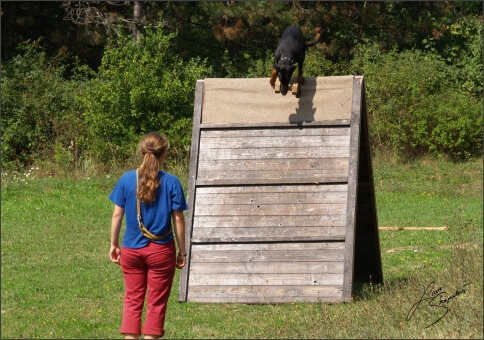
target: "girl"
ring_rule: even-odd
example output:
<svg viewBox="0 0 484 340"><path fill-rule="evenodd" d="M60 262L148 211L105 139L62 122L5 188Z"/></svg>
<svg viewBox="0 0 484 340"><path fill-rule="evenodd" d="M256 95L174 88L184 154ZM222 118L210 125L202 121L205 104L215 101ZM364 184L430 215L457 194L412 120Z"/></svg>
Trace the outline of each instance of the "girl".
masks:
<svg viewBox="0 0 484 340"><path fill-rule="evenodd" d="M188 209L181 183L177 177L160 170L169 148L168 138L152 131L141 140L140 147L143 162L138 169L126 172L120 179L109 196L114 205L111 228L111 240L110 257L111 261L120 265L124 276L125 290L122 324L120 331L126 338L137 339L143 333L145 338L157 339L164 335L164 320L175 271L175 267L181 269L186 265L185 228L184 211ZM121 249L119 245L119 237L122 220L126 212L126 228L123 238ZM141 318L147 288L148 288L147 307L145 322L141 331ZM175 234L179 252L177 256L173 234ZM173 220L174 232L172 232L171 220Z"/></svg>

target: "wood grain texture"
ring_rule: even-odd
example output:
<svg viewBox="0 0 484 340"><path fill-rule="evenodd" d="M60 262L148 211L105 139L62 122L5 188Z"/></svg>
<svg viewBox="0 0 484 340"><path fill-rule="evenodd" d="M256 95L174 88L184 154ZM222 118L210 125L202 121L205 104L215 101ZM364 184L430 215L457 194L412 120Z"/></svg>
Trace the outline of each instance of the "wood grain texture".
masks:
<svg viewBox="0 0 484 340"><path fill-rule="evenodd" d="M200 137L200 144L199 165L197 178L200 185L207 185L219 183L228 184L245 180L249 183L263 184L265 179L266 183L323 182L346 182L349 154L350 129L346 127L336 127L334 128L277 129L212 130L202 131Z"/></svg>
<svg viewBox="0 0 484 340"><path fill-rule="evenodd" d="M346 209L347 185L328 185L324 186L310 185L295 185L293 186L248 186L226 187L203 187L197 188L197 205L194 215L192 242L213 242L257 241L312 240L344 240Z"/></svg>
<svg viewBox="0 0 484 340"><path fill-rule="evenodd" d="M189 297L189 301L194 302L217 303L223 302L230 303L245 303L249 304L253 303L257 304L262 303L282 303L302 301L309 302L337 302L342 300L342 291L341 286L283 286L279 285L275 286L266 285L258 286L247 286L198 286L190 287Z"/></svg>
<svg viewBox="0 0 484 340"><path fill-rule="evenodd" d="M216 301L255 303L267 302L276 303L298 300L313 301L332 301L336 298L341 298L342 292L344 261L344 242L311 242L302 244L292 243L252 244L213 244L193 245L192 254L192 264L193 268L190 274L190 288L188 296L190 301L218 302Z"/></svg>

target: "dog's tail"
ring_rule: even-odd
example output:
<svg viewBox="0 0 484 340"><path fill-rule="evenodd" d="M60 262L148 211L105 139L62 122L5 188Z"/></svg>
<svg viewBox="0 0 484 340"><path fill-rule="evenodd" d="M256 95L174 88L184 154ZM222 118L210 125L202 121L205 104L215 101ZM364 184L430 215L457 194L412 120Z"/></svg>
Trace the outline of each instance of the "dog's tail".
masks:
<svg viewBox="0 0 484 340"><path fill-rule="evenodd" d="M317 32L315 41L314 41L305 45L307 46L305 47L309 47L314 45L322 41L322 30L319 26L316 30Z"/></svg>

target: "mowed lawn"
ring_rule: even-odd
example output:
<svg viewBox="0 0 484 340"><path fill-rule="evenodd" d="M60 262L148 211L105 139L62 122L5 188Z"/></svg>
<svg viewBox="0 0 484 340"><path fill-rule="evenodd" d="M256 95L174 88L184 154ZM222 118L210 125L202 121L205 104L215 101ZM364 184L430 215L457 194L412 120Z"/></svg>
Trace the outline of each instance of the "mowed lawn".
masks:
<svg viewBox="0 0 484 340"><path fill-rule="evenodd" d="M482 159L460 163L428 159L402 164L374 158L374 172L381 253L385 285L355 285L353 300L349 303L331 304L297 302L273 305L177 303L179 270L172 290L166 323L166 338L474 338L482 338L482 215L483 209L482 186ZM119 330L122 309L123 283L120 268L109 261L109 234L112 205L107 197L120 174L66 178L50 178L35 168L23 174L2 173L1 224L1 338L120 338ZM432 302L419 303L426 291L429 295L445 292ZM183 169L174 169L186 188L188 173ZM397 227L391 231L383 227Z"/></svg>

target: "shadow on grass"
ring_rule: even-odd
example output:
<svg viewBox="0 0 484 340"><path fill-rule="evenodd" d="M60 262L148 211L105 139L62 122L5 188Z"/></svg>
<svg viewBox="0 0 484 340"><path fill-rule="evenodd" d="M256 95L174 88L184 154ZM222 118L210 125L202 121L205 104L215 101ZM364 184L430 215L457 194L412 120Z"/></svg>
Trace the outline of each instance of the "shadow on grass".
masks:
<svg viewBox="0 0 484 340"><path fill-rule="evenodd" d="M362 301L369 300L374 297L380 295L384 294L389 291L393 288L400 287L407 285L413 280L407 277L400 277L398 278L393 278L385 279L385 284L362 283L356 282L353 286L353 290L352 295L354 301Z"/></svg>

